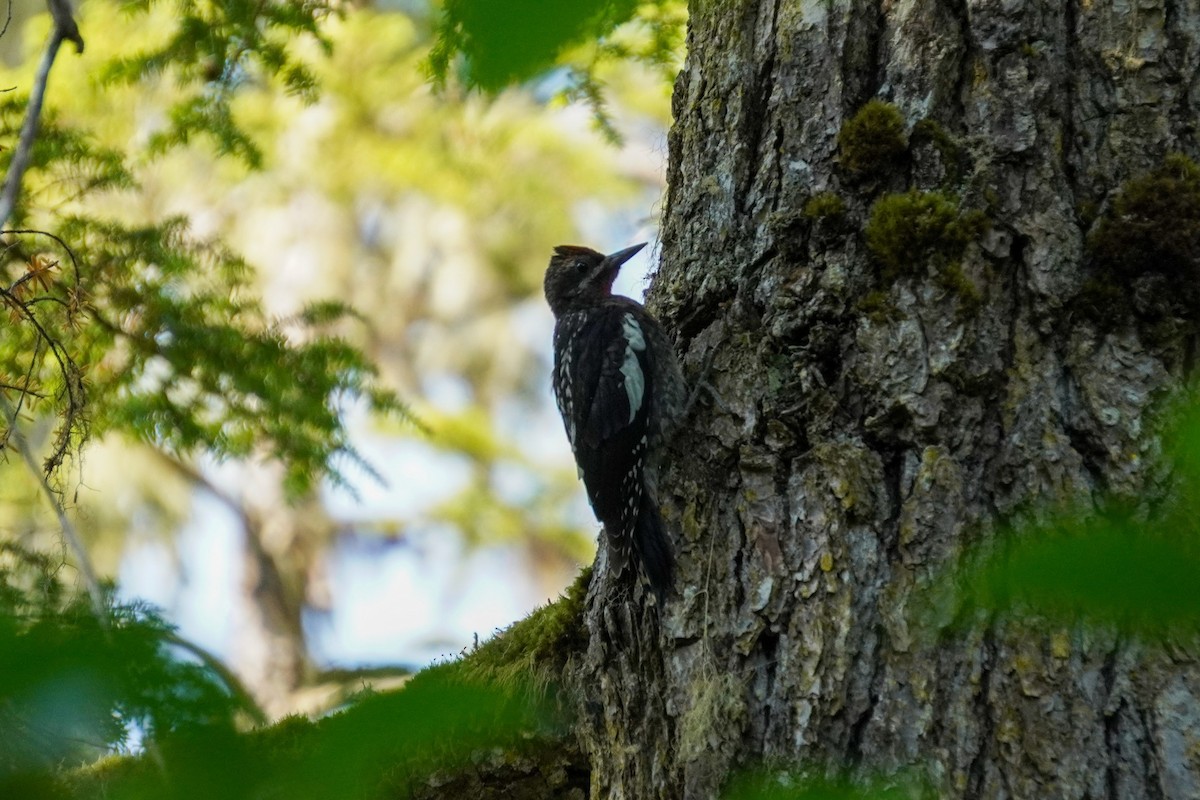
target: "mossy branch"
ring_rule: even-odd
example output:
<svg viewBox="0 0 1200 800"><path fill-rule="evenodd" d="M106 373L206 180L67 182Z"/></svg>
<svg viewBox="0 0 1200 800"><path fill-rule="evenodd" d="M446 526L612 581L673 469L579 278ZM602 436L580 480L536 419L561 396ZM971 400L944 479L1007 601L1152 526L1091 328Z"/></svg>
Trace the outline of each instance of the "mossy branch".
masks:
<svg viewBox="0 0 1200 800"><path fill-rule="evenodd" d="M461 660L445 666L459 671L468 679L490 681L506 689L525 683L543 691L551 684L561 679L563 671L572 657L586 649L586 631L584 625L584 605L593 570L589 567L582 570L576 580L558 600L536 610L469 653Z"/></svg>

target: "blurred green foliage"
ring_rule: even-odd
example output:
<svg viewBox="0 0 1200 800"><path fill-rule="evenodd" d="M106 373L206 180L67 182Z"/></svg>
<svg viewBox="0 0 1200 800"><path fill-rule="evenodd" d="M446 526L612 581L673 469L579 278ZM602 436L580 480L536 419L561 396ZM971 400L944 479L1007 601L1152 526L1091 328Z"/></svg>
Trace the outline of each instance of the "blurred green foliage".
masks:
<svg viewBox="0 0 1200 800"><path fill-rule="evenodd" d="M104 618L94 615L85 596L63 583L58 563L9 545L0 545L0 784L2 797L153 798L342 798L401 797L436 770L462 769L477 752L535 747L539 737L562 732L566 719L552 692L529 669L500 676L466 666L471 658L425 669L397 693L362 693L345 707L317 721L292 716L271 727L246 730L245 721L257 718L257 712L241 703L238 688L222 682L224 676L191 659L177 647L172 630L149 608L109 602ZM141 755L102 756L133 746Z"/></svg>
<svg viewBox="0 0 1200 800"><path fill-rule="evenodd" d="M932 800L937 795L912 776L902 775L886 779L867 779L816 777L782 770L757 770L740 773L731 780L722 793L723 800Z"/></svg>
<svg viewBox="0 0 1200 800"><path fill-rule="evenodd" d="M286 91L310 101L318 95L317 80L309 64L297 52L297 39L314 43L327 52L331 48L321 24L332 12L332 5L321 0L297 2L259 2L255 0L224 0L218 3L188 1L122 0L122 11L129 15L143 15L159 6L175 23L155 40L109 61L102 73L104 83L130 83L165 74L183 88L168 110L169 123L151 136L148 149L157 154L201 136L211 139L220 153L236 156L252 167L262 166L262 151L234 119L231 101L240 88L256 81L278 82Z"/></svg>
<svg viewBox="0 0 1200 800"><path fill-rule="evenodd" d="M599 126L612 138L619 138L607 109L606 77L614 63L637 62L651 67L668 88L681 66L686 28L686 3L676 0L585 0L569 3L549 3L531 0L445 0L435 30L435 43L426 64L436 83L444 87L452 77L463 86L494 93L512 85L562 69L569 78L561 94L570 99L582 99L591 106Z"/></svg>
<svg viewBox="0 0 1200 800"><path fill-rule="evenodd" d="M422 673L400 692L364 696L345 708L315 722L291 716L273 726L241 735L227 726L212 725L165 737L155 745L153 757L111 759L65 776L71 798L105 797L111 800L133 800L288 797L298 800L336 800L342 798L403 798L436 770L463 769L481 747L493 752L531 747L536 736L560 729L552 703L534 701L527 693L469 680L435 668Z"/></svg>
<svg viewBox="0 0 1200 800"><path fill-rule="evenodd" d="M377 411L406 413L396 395L378 383L369 358L330 327L350 312L344 305L327 303L289 320L271 319L254 293L247 264L226 246L191 235L185 218L169 216L133 221L116 198L138 187L138 149L124 152L101 143L91 130L65 122L52 108L45 113L21 201L13 215L0 270L0 298L11 323L0 345L0 390L13 391L21 410L58 416L57 436L44 468L51 474L91 435L120 432L178 454L206 452L219 458L264 453L286 465L285 487L293 497L308 491L321 476L342 480L340 458L362 463L351 446L341 414L342 405L360 398ZM293 63L283 42L298 31L314 35L324 11L316 5L238 3L214 5L180 2L164 43L137 56L108 61L107 79L170 71L185 87L168 126L152 137L143 153L160 152L163 140L180 145L196 135L216 136L218 152L237 152L256 164L262 160L243 146L249 136L238 125L214 126L208 115L227 116L231 96L245 82L230 76L233 68L293 85L309 73ZM9 95L0 104L0 140L15 141L28 98ZM203 63L219 56L227 66L211 75ZM8 169L12 148L0 149L0 168ZM208 110L192 117L178 109L200 105ZM151 4L129 3L126 11L143 13Z"/></svg>
<svg viewBox="0 0 1200 800"><path fill-rule="evenodd" d="M598 40L632 16L638 4L636 0L582 0L570 3L547 3L540 0L445 0L437 33L438 42L429 60L435 76L445 77L453 56L462 57L461 76L470 84L493 91L532 77L553 65L559 53L569 46L587 40Z"/></svg>
<svg viewBox="0 0 1200 800"><path fill-rule="evenodd" d="M927 633L973 624L983 615L1013 615L1050 624L1098 626L1151 641L1194 635L1200 628L1200 525L1200 401L1193 390L1168 405L1165 428L1159 432L1173 477L1169 497L1158 501L1096 498L1096 505L1055 510L1030 510L1028 521L1011 525L996 537L964 549L962 556L947 565L918 598L913 610Z"/></svg>
<svg viewBox="0 0 1200 800"><path fill-rule="evenodd" d="M568 719L551 686L522 656L522 669L499 671L497 643L506 641L507 632L468 656L423 670L399 691L385 694L363 692L336 711L316 721L291 716L269 727L242 732L230 716L198 724L149 729L146 754L105 758L75 770L10 771L8 779L64 797L140 800L154 798L256 798L280 796L301 799L406 797L434 773L465 769L483 751L490 759L515 757L542 746L544 738L565 733ZM513 627L544 628L544 620L532 618ZM538 658L565 659L563 654L544 654Z"/></svg>
<svg viewBox="0 0 1200 800"><path fill-rule="evenodd" d="M61 564L8 543L0 545L0 783L9 777L81 764L127 743L133 732L151 740L208 725L229 725L244 698L206 666L184 657L174 644L173 631L153 610L136 604L117 603L108 593L104 618L97 618L86 594L69 588L61 579Z"/></svg>
<svg viewBox="0 0 1200 800"><path fill-rule="evenodd" d="M973 552L932 591L931 622L940 626L957 620L965 624L976 618L975 611L1012 614L1068 625L1080 623L1114 627L1125 633L1153 638L1200 629L1200 592L1196 591L1200 567L1200 544L1191 525L1181 530L1169 521L1139 519L1123 512L1100 516L1087 512L1067 513L1009 532L1002 540Z"/></svg>

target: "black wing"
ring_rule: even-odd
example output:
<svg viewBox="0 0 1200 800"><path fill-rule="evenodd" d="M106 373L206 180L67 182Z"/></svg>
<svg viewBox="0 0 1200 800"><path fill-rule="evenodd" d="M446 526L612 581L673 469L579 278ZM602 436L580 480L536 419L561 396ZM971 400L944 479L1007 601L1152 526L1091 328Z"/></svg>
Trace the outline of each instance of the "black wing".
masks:
<svg viewBox="0 0 1200 800"><path fill-rule="evenodd" d="M636 311L626 306L614 305L589 315L586 324L576 334L574 368L570 386L568 431L592 508L611 536L629 536L636 522L642 491L642 473L647 443L647 430L652 371L643 326ZM568 416L560 397L560 408Z"/></svg>

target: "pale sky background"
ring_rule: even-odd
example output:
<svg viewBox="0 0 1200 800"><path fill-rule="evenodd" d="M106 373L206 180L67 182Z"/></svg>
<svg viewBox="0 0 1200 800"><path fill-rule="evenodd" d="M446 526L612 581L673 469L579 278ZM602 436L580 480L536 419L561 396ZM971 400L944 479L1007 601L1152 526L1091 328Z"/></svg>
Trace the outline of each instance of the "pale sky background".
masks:
<svg viewBox="0 0 1200 800"><path fill-rule="evenodd" d="M332 549L328 570L331 610L305 615L310 648L318 667L349 667L394 664L420 666L455 655L555 597L538 586L521 544L493 544L467 548L453 528L435 527L407 531L402 539L384 538L371 533L343 536ZM162 608L186 638L227 660L237 638L233 604L242 578L240 522L230 509L200 490L193 495L191 517L178 536L175 554L167 541L131 538L117 577L123 598L146 600ZM352 409L349 415L355 448L385 477L386 486L348 470L358 496L326 486L322 493L327 512L339 522L369 524L378 519L410 518L456 494L470 477L466 459L409 438L380 437L365 414ZM540 352L545 390L533 415L517 404L500 411L497 428L510 432L528 454L539 459L570 459L570 452L549 386L553 317L540 297L513 308L520 335ZM596 231L585 243L611 252L644 240L652 243L624 266L613 291L642 300L657 247L653 230L636 222L646 215L633 208L602 216L595 208L579 228ZM459 377L443 375L426 379L424 400L445 411L459 410L467 400L467 389ZM240 470L238 463L200 465L211 481L237 495ZM580 487L574 507L573 519L584 530L599 531ZM515 470L496 481L501 490L518 499L526 489L524 472Z"/></svg>

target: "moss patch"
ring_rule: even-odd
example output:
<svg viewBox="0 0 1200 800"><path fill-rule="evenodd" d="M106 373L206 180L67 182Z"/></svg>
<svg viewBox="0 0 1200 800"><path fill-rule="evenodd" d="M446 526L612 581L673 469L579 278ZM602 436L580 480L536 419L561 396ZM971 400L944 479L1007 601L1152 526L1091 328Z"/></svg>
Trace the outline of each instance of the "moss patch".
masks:
<svg viewBox="0 0 1200 800"><path fill-rule="evenodd" d="M821 192L811 197L806 203L803 210L805 216L813 220L822 219L839 220L844 216L846 208L843 199L833 192Z"/></svg>
<svg viewBox="0 0 1200 800"><path fill-rule="evenodd" d="M459 670L466 678L493 681L506 688L529 681L541 688L559 679L572 656L583 652L587 645L587 635L584 623L584 604L592 573L591 567L584 568L576 580L557 601L540 608L480 646L461 660L445 666Z"/></svg>
<svg viewBox="0 0 1200 800"><path fill-rule="evenodd" d="M865 231L868 248L883 267L884 277L890 279L922 271L927 264L932 264L949 287L962 291L966 280L961 271L960 262L967 245L981 236L988 226L986 215L978 211L961 212L955 199L942 193L913 190L906 193L887 195L874 204Z"/></svg>
<svg viewBox="0 0 1200 800"><path fill-rule="evenodd" d="M908 143L905 134L904 117L894 105L876 99L868 102L849 120L844 124L838 135L839 162L843 168L854 174L862 176L880 172L901 161L907 152Z"/></svg>
<svg viewBox="0 0 1200 800"><path fill-rule="evenodd" d="M863 296L857 303L857 310L877 324L884 324L899 319L899 314L890 300L888 292L884 290L874 290Z"/></svg>
<svg viewBox="0 0 1200 800"><path fill-rule="evenodd" d="M1124 184L1088 242L1089 249L1100 271L1124 283L1147 273L1158 273L1180 281L1173 289L1188 292L1189 299L1197 296L1196 282L1200 275L1200 166L1185 156L1176 153L1167 157L1158 169Z"/></svg>

